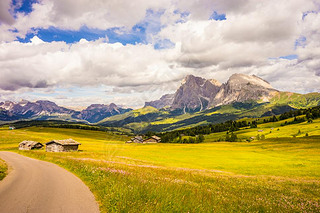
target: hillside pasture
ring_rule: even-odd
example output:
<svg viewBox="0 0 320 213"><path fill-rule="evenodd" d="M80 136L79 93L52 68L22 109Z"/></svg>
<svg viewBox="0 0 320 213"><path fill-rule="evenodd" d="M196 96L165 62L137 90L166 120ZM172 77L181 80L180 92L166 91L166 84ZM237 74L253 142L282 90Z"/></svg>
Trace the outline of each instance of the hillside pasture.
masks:
<svg viewBox="0 0 320 213"><path fill-rule="evenodd" d="M120 211L143 212L206 212L217 211L221 212L244 211L274 211L283 212L302 211L315 212L319 211L320 189L320 136L268 139L261 141L226 143L228 142L210 143L212 135L208 136L206 143L196 144L124 144L128 137L104 132L83 130L30 127L22 129L8 130L3 127L0 131L0 149L14 151L24 155L53 162L71 171L80 177L94 193L99 203L102 212L116 212ZM17 151L17 145L23 140L35 140L43 143L53 139L63 139L72 138L81 143L80 152L58 153L48 153L43 150L29 151Z"/></svg>

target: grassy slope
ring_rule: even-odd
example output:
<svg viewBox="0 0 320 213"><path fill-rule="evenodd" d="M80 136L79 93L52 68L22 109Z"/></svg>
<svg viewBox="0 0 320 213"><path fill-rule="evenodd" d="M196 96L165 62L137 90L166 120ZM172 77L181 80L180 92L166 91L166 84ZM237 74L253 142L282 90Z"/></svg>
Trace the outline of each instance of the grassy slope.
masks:
<svg viewBox="0 0 320 213"><path fill-rule="evenodd" d="M245 128L240 130L236 132L237 136L241 139L247 139L251 137L255 137L259 134L260 135L265 135L266 139L271 138L286 138L295 136L298 137L304 137L307 132L309 136L313 136L320 135L320 119L316 119L310 124L306 122L301 123L292 125L280 126L287 121L289 122L294 120L294 118L290 118L288 119L276 122L267 123L258 125L258 128ZM210 135L204 136L206 137L206 141L211 142L215 141L226 136L226 132L221 132L219 133L214 133ZM300 130L300 134L298 135L299 130ZM259 130L263 130L260 133Z"/></svg>
<svg viewBox="0 0 320 213"><path fill-rule="evenodd" d="M156 131L169 131L177 129L181 129L211 123L216 123L223 122L227 120L241 119L242 118L258 117L266 115L265 113L280 114L293 108L306 108L319 105L320 103L320 93L299 94L286 92L279 92L275 97L271 99L270 103L238 103L222 106L195 113L188 113L183 115L179 115L163 110L158 110L152 107L141 108L121 115L117 115L106 119L98 123L100 124L120 126L131 129L137 132Z"/></svg>
<svg viewBox="0 0 320 213"><path fill-rule="evenodd" d="M320 105L320 94L318 93L299 94L295 93L285 92L281 92L270 101L274 104L287 104L292 107L295 108L307 108L315 106Z"/></svg>
<svg viewBox="0 0 320 213"><path fill-rule="evenodd" d="M145 115L153 113L158 113L160 117L161 114L159 110L153 107L149 106L146 107L130 111L123 114L121 114L109 117L102 120L98 122L99 124L108 121L120 121L126 119L124 118L133 117L138 117L142 115ZM167 114L167 112L165 112L163 113Z"/></svg>
<svg viewBox="0 0 320 213"><path fill-rule="evenodd" d="M6 176L7 170L8 169L6 164L1 158L0 161L0 181Z"/></svg>
<svg viewBox="0 0 320 213"><path fill-rule="evenodd" d="M91 189L99 201L102 212L117 212L121 211L140 212L210 212L214 210L219 212L246 211L264 211L283 212L302 211L315 212L319 210L320 194L320 136L273 139L267 136L267 140L248 143L208 143L216 138L215 134L206 137L206 143L189 145L183 144L123 144L127 137L92 131L45 128L32 128L14 130L0 129L0 148L16 151L22 154L56 163L77 174ZM37 140L41 142L45 142L51 139L70 138L70 137L82 143L81 152L65 153L47 153L43 150L35 151L17 151L17 144L23 140ZM237 134L244 137L256 134L257 129L249 129ZM318 119L303 131L308 131L313 134L320 134L316 131L309 131L319 123ZM280 127L281 137L290 136L291 132L285 127ZM296 129L291 124L292 132L306 124L300 124ZM271 128L268 123L260 128Z"/></svg>

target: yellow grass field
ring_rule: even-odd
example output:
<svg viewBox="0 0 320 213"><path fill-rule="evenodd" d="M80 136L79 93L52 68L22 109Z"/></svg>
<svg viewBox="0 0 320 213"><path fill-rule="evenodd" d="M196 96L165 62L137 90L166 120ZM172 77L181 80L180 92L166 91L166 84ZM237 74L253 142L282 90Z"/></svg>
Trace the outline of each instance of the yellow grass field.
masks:
<svg viewBox="0 0 320 213"><path fill-rule="evenodd" d="M320 208L320 137L316 129L318 120L311 124L298 124L281 127L279 122L279 132L277 123L269 124L263 124L256 129L245 129L237 132L238 136L243 138L256 135L258 129L264 129L264 133L269 132L265 140L248 142L212 142L217 138L226 133L217 133L206 136L205 143L197 144L124 144L128 137L104 132L83 130L32 127L23 129L9 130L5 127L0 129L0 149L13 151L28 156L56 163L79 176L91 189L99 203L101 212L236 212L240 211L269 212L319 212ZM44 149L35 151L17 151L18 144L23 140L34 140L44 143L54 139L65 139L71 138L81 143L80 152L58 153L46 153ZM292 137L300 128L301 136ZM310 132L310 137L302 137L305 132Z"/></svg>

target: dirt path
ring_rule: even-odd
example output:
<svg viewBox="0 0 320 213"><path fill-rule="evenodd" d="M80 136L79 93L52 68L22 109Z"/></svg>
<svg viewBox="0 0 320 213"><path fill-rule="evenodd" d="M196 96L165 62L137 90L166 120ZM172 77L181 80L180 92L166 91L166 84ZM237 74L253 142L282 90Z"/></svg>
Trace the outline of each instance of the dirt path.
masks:
<svg viewBox="0 0 320 213"><path fill-rule="evenodd" d="M30 158L11 152L0 152L0 158L6 161L9 167L9 173L0 183L0 212L21 213L31 212L34 213L57 213L61 212L66 213L92 213L99 212L98 204L96 202L93 195L87 186L76 176L62 168L54 164Z"/></svg>

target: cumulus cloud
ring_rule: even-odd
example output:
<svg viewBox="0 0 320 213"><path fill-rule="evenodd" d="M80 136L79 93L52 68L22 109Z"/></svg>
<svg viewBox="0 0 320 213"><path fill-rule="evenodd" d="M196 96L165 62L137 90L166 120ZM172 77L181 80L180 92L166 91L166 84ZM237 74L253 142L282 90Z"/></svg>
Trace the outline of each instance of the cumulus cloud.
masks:
<svg viewBox="0 0 320 213"><path fill-rule="evenodd" d="M299 46L297 50L298 56L299 54L299 59L300 63L304 65L309 69L315 72L316 75L320 76L320 30L318 26L319 26L320 22L320 13L318 12L312 12L307 14L304 18L304 20L302 26L302 32L304 36L304 41L305 39L304 45Z"/></svg>
<svg viewBox="0 0 320 213"><path fill-rule="evenodd" d="M245 13L236 13L232 11L227 14L227 20L223 21L206 20L198 21L191 20L184 23L174 24L162 30L160 35L174 42L181 42L181 50L182 54L179 60L186 66L197 67L201 67L213 65L219 65L224 68L228 67L249 66L261 63L272 57L278 57L294 53L294 45L295 41L300 35L300 24L303 11L307 11L313 8L313 4L298 0L291 2L290 6L284 1L269 1L266 3L256 4L256 8L245 7Z"/></svg>
<svg viewBox="0 0 320 213"><path fill-rule="evenodd" d="M14 19L10 13L9 11L10 9L11 0L1 0L0 3L0 24L2 23L11 25L12 24L14 23Z"/></svg>
<svg viewBox="0 0 320 213"><path fill-rule="evenodd" d="M6 0L0 2L0 41L0 92L10 98L19 93L24 94L31 91L56 92L56 88L92 88L109 87L108 92L102 92L86 99L82 98L79 102L98 100L101 95L109 96L105 100L127 104L135 101L135 105L143 105L143 101L159 98L162 94L172 92L177 88L181 79L188 74L193 74L208 78L215 78L223 82L233 73L238 72L257 75L269 81L276 89L300 92L319 91L320 61L320 21L319 6L315 1L293 0L289 3L284 0L272 0L268 1L244 0L199 0L195 1L179 0L150 1L146 0L131 1L127 0L113 1L87 0L43 0L33 4L31 13L17 13L14 20L10 14L10 1ZM28 44L15 41L17 37L24 38L30 31L37 35L37 30L52 27L63 30L77 30L85 25L88 29L99 29L104 30L117 27L123 32L129 31L138 23L143 24L147 40L144 44L134 44L108 43L108 39L102 38L95 41L88 41L84 39L72 44L64 42L45 42L35 35ZM226 21L208 20L214 11L220 14L226 14ZM280 56L297 55L298 59L292 60L280 59ZM57 96L57 101L68 101L59 97L69 97L67 93ZM80 97L71 97L72 101ZM297 42L299 38L302 42Z"/></svg>
<svg viewBox="0 0 320 213"><path fill-rule="evenodd" d="M117 27L123 27L127 29L131 29L136 24L144 19L147 10L154 10L156 11L163 8L169 7L170 3L170 0L159 1L137 0L138 1L125 0L111 1L89 0L80 0L76 1L70 0L42 0L37 3L32 4L32 12L28 14L22 13L16 13L16 20L15 24L5 29L17 29L18 32L14 32L15 36L18 36L24 38L26 34L34 29L39 28L47 29L49 26L69 30L79 30L82 26L86 26L90 28L101 29L105 29ZM8 15L4 14L7 19L5 20L9 21L9 12Z"/></svg>
<svg viewBox="0 0 320 213"><path fill-rule="evenodd" d="M24 87L35 88L53 86L68 86L72 85L83 86L91 86L101 84L120 87L136 87L144 85L158 85L182 78L184 73L178 69L171 69L168 62L172 59L165 51L158 51L153 48L153 45L123 45L119 43L112 44L105 43L101 40L89 42L82 40L78 43L69 45L64 42L44 42L37 37L33 37L30 43L22 43L18 42L6 43L1 43L0 58L0 67L2 68L0 74L0 88L7 90L15 90ZM174 52L179 50L171 49L170 51Z"/></svg>

